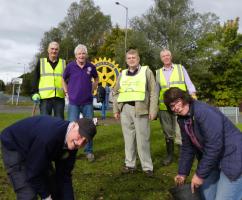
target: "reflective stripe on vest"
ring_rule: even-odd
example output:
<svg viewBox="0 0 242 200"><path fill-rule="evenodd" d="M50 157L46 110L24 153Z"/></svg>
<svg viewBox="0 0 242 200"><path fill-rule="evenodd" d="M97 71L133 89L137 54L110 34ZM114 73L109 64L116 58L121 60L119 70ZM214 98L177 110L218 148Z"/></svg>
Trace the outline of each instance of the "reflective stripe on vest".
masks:
<svg viewBox="0 0 242 200"><path fill-rule="evenodd" d="M156 71L157 79L159 81L160 87L159 105L160 110L167 110L166 106L164 103L163 96L164 92L170 88L171 87L177 87L185 91L187 90L184 78L183 70L182 69L182 65L178 64L173 64L173 70L169 79L169 82L167 83L166 79L163 72L163 68L160 69Z"/></svg>
<svg viewBox="0 0 242 200"><path fill-rule="evenodd" d="M47 58L41 58L40 61L40 75L39 88L39 92L41 99L44 99L53 97L57 97L64 98L64 91L62 85L62 75L64 71L66 65L65 60L61 59L60 58L57 65L54 70L47 60Z"/></svg>
<svg viewBox="0 0 242 200"><path fill-rule="evenodd" d="M132 76L127 76L127 69L122 71L121 79L120 80L120 84L119 95L117 101L117 102L121 102L140 101L144 101L145 97L146 79L146 70L148 66L142 66L140 70L136 75Z"/></svg>

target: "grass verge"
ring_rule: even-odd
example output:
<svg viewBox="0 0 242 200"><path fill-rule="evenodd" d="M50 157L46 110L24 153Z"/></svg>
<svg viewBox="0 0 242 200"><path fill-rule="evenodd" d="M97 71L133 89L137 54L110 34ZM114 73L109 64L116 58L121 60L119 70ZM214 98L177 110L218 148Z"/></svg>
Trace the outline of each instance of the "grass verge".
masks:
<svg viewBox="0 0 242 200"><path fill-rule="evenodd" d="M169 200L171 198L167 190L174 185L173 178L176 174L177 166L177 147L175 154L175 162L167 167L161 167L162 158L165 154L164 138L161 132L159 121L153 121L151 124L151 149L154 168L154 178L149 178L145 177L141 170L139 161L137 158L138 171L134 174L125 175L121 174L121 170L124 160L124 146L120 123L108 123L112 120L109 112L107 121L100 121L100 126L98 126L98 133L94 141L94 151L96 158L95 162L91 163L87 162L82 150L79 150L75 167L73 174L73 182L76 200ZM6 173L3 168L2 160L0 159L0 200L11 200L16 198L7 178ZM29 116L29 113L18 113L14 114L0 113L0 130L18 120ZM242 129L242 124L239 124L239 128ZM100 116L98 112L95 115Z"/></svg>

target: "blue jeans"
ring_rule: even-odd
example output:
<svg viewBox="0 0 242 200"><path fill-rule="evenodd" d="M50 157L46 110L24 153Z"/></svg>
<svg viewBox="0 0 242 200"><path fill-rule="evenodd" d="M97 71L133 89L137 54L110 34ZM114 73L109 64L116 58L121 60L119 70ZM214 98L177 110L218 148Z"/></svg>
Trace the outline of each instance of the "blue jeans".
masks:
<svg viewBox="0 0 242 200"><path fill-rule="evenodd" d="M109 109L109 97L110 89L107 85L105 88L106 93L105 96L105 102L106 110Z"/></svg>
<svg viewBox="0 0 242 200"><path fill-rule="evenodd" d="M54 112L54 116L56 117L60 117L60 118L64 119L64 114L65 100L64 98L52 97L54 98L42 99L40 101L40 114L43 115L52 115L52 111Z"/></svg>
<svg viewBox="0 0 242 200"><path fill-rule="evenodd" d="M205 180L203 185L202 185L200 189L203 199L208 200L241 200L242 198L242 175L235 181L230 181L225 174L221 171L222 172L217 171L213 171Z"/></svg>
<svg viewBox="0 0 242 200"><path fill-rule="evenodd" d="M91 104L89 104L81 106L69 104L68 107L68 120L70 121L74 121L78 119L79 119L80 112L84 116L82 117L92 119L93 117L93 105ZM86 145L84 149L84 151L86 154L94 152L93 151L93 142L91 139Z"/></svg>
<svg viewBox="0 0 242 200"><path fill-rule="evenodd" d="M106 101L102 102L101 111L101 118L104 119L106 118L106 106L105 102Z"/></svg>

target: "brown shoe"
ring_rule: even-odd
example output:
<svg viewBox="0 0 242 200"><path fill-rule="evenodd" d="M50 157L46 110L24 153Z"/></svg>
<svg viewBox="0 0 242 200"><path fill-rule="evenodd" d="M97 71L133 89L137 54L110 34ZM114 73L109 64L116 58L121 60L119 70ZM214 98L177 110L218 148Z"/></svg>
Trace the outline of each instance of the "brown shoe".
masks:
<svg viewBox="0 0 242 200"><path fill-rule="evenodd" d="M135 172L135 168L131 167L124 166L122 170L122 174L133 174Z"/></svg>
<svg viewBox="0 0 242 200"><path fill-rule="evenodd" d="M152 178L154 175L153 171L149 170L145 171L144 172L147 177Z"/></svg>

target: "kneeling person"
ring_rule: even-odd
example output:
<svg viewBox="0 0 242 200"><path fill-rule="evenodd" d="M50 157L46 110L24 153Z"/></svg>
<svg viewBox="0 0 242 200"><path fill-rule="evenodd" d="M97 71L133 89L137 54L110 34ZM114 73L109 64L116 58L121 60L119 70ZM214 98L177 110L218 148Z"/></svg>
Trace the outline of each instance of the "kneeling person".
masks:
<svg viewBox="0 0 242 200"><path fill-rule="evenodd" d="M175 178L175 182L179 185L184 183L191 170L194 158L197 157L198 163L195 172L191 180L191 187L193 192L195 188L199 188L202 198L206 200L226 200L230 199L237 200L241 200L242 198L242 134L238 128L222 113L216 108L202 102L192 99L188 93L178 88L174 87L167 90L164 94L164 101L168 109L178 115L178 122L181 129L182 143L179 159L179 163L178 174Z"/></svg>
<svg viewBox="0 0 242 200"><path fill-rule="evenodd" d="M37 194L43 199L74 200L71 174L75 162L77 149L82 147L96 135L96 128L92 120L84 118L73 122L65 121L61 119L48 116L39 116L35 117L29 118L20 121L6 128L1 135L1 143L3 162L8 175L14 188L18 200L33 199L37 199ZM53 170L52 161L55 163L55 170Z"/></svg>

